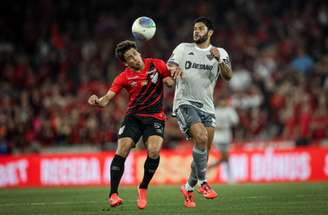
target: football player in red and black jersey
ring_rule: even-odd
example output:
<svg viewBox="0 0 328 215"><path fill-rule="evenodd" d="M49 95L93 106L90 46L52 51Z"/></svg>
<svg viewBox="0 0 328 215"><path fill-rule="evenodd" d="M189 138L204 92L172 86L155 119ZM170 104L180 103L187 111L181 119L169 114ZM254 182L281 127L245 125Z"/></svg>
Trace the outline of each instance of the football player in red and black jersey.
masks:
<svg viewBox="0 0 328 215"><path fill-rule="evenodd" d="M112 207L120 205L123 201L118 195L118 187L124 171L124 163L130 151L138 141L142 137L146 145L148 155L144 165L144 176L142 181L138 188L138 201L137 205L141 209L145 208L147 203L146 198L146 193L148 185L154 174L159 164L160 159L159 154L161 146L163 142L163 135L165 123L165 116L163 108L163 85L172 86L174 82L170 72L174 73L174 79L180 71L170 71L165 62L159 59L145 58L143 59L141 55L137 50L135 42L126 40L119 43L116 47L115 54L123 62L126 67L124 71L115 78L109 91L103 96L99 98L95 95L90 96L88 100L89 104L104 107L120 92L122 88L126 89L129 95L129 100L127 113L118 133L118 146L110 168L111 176L111 188L108 201Z"/></svg>

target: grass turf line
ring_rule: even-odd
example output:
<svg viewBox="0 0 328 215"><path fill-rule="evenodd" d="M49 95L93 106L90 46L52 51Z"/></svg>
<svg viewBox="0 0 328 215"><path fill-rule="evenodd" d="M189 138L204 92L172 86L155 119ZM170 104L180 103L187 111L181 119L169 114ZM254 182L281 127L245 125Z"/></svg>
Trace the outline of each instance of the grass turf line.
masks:
<svg viewBox="0 0 328 215"><path fill-rule="evenodd" d="M148 204L146 209L140 211L136 206L136 202L137 192L135 187L122 187L120 190L120 195L124 200L124 204L117 208L112 208L107 205L107 188L59 188L37 189L0 189L0 215L11 214L22 214L26 215L39 214L58 214L62 215L75 214L118 214L122 215L133 214L153 214L160 215L165 214L194 215L238 214L289 215L293 214L300 215L328 214L328 183L288 183L284 184L255 184L231 185L220 185L212 187L220 194L218 198L214 200L206 200L199 194L195 193L197 207L193 209L183 208L183 199L178 186L150 186L148 194Z"/></svg>

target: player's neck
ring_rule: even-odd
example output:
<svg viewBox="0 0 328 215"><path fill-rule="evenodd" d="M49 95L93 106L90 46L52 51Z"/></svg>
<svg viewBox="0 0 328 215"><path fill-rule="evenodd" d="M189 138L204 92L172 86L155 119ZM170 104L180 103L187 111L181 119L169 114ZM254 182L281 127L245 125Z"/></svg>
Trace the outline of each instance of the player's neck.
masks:
<svg viewBox="0 0 328 215"><path fill-rule="evenodd" d="M137 72L137 73L142 71L143 69L144 71L145 66L144 62L139 68L133 67L129 67L131 71L132 69L133 72Z"/></svg>
<svg viewBox="0 0 328 215"><path fill-rule="evenodd" d="M144 68L144 66L140 67L142 68L131 68L130 66L130 69L134 72L138 73L142 71Z"/></svg>
<svg viewBox="0 0 328 215"><path fill-rule="evenodd" d="M201 49L205 49L209 47L210 46L210 42L208 41L206 41L202 43L196 43L197 46Z"/></svg>

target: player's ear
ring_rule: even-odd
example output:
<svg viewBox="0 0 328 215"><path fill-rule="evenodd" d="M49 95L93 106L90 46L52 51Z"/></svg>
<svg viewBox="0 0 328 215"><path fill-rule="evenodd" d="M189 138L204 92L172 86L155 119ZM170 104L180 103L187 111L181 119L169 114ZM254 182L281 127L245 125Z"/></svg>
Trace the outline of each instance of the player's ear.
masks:
<svg viewBox="0 0 328 215"><path fill-rule="evenodd" d="M209 30L208 32L208 36L212 36L214 32L213 30Z"/></svg>

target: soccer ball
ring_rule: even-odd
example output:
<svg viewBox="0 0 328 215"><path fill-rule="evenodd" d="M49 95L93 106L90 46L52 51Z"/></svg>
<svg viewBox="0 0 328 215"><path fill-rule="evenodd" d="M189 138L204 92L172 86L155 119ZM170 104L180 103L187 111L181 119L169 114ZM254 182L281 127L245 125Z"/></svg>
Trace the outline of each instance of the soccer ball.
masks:
<svg viewBox="0 0 328 215"><path fill-rule="evenodd" d="M156 31L156 26L155 22L151 18L143 16L144 17L140 17L135 20L132 26L132 33L135 39L140 40L150 40L154 35Z"/></svg>

